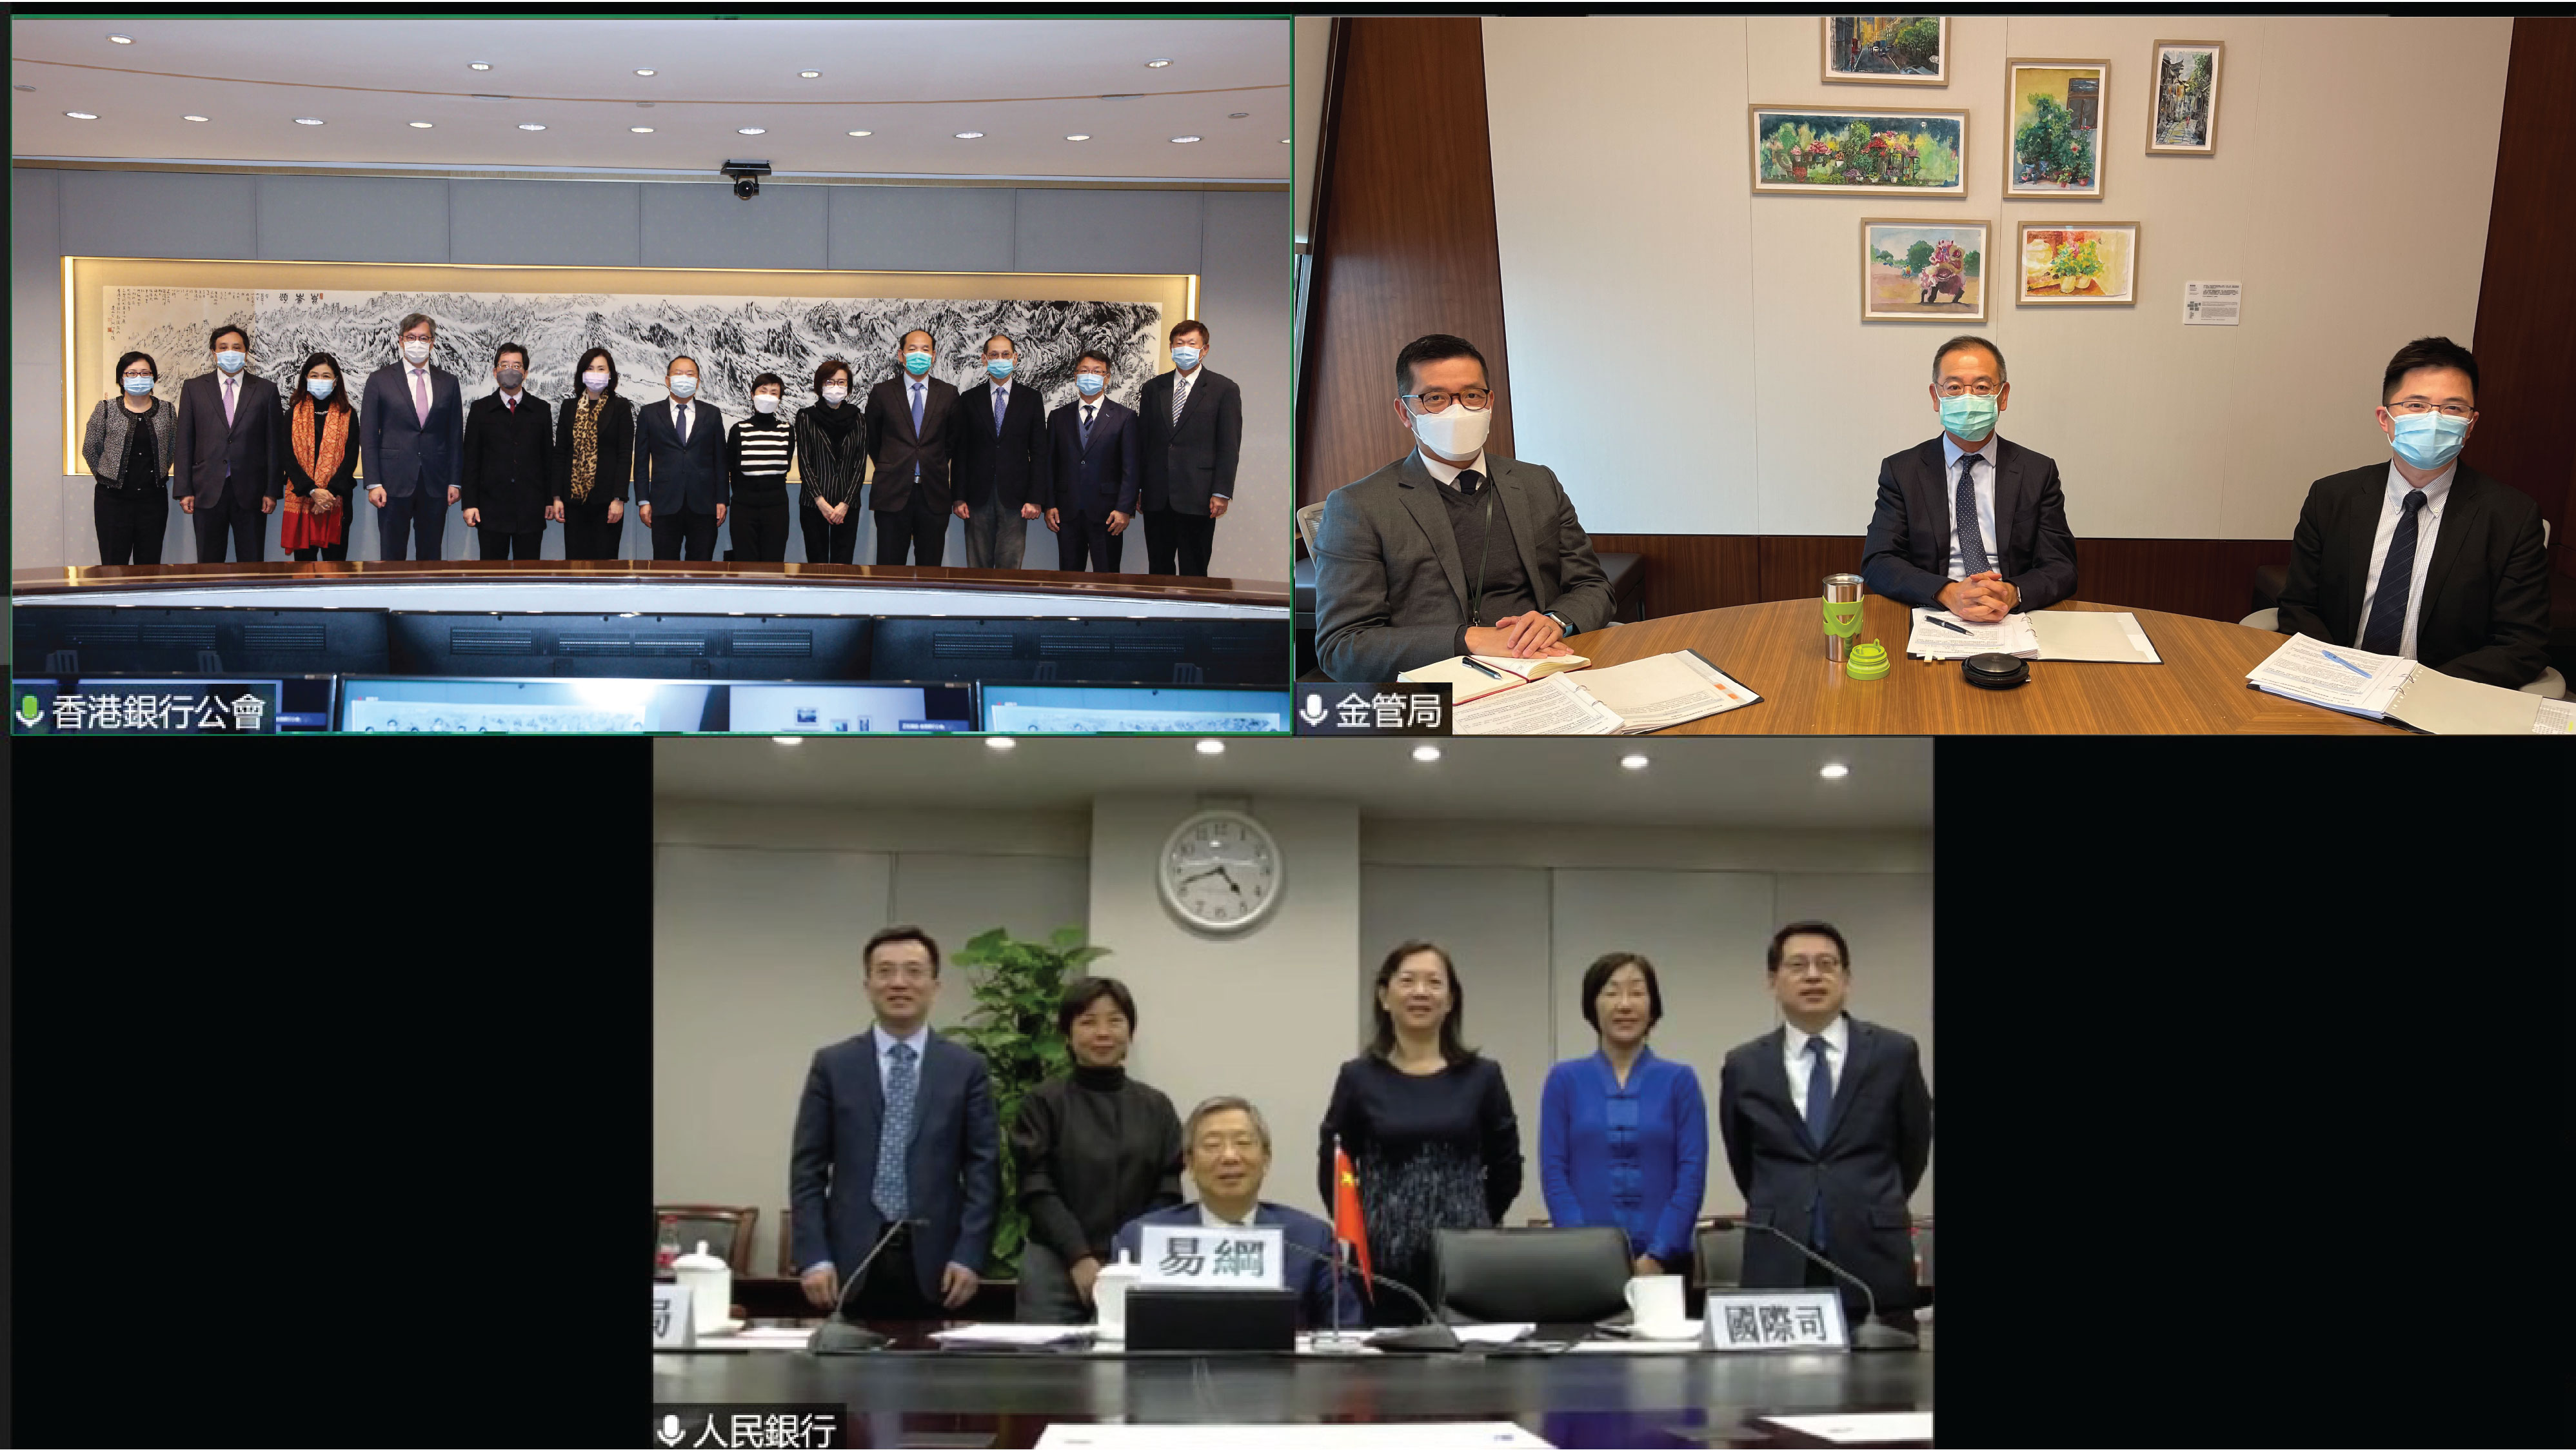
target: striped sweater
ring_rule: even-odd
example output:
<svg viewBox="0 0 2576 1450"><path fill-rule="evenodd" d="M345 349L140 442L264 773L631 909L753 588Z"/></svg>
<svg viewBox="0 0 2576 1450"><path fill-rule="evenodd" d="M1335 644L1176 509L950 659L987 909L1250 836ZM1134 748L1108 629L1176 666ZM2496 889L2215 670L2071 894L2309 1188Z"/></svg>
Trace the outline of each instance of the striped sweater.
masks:
<svg viewBox="0 0 2576 1450"><path fill-rule="evenodd" d="M727 461L729 492L736 507L768 508L785 506L784 488L792 455L793 430L784 419L756 414L732 425L728 434Z"/></svg>

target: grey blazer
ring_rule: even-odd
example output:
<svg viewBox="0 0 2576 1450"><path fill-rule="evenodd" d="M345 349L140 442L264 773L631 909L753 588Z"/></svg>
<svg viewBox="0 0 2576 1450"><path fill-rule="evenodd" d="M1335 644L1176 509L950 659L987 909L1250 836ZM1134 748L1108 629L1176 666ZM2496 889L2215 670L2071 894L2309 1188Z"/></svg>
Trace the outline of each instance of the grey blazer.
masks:
<svg viewBox="0 0 2576 1450"><path fill-rule="evenodd" d="M1455 654L1459 628L1469 620L1469 586L1438 485L1416 452L1328 495L1315 537L1319 664L1337 681L1383 681ZM1569 635L1603 628L1616 612L1608 583L1575 510L1550 468L1489 454L1484 458L1539 608L1563 618Z"/></svg>
<svg viewBox="0 0 2576 1450"><path fill-rule="evenodd" d="M84 429L82 457L98 483L127 493L158 492L172 467L175 449L176 407L163 399L149 416L162 477L143 483L116 477L125 455L129 431L135 416L124 407L120 397L98 401Z"/></svg>

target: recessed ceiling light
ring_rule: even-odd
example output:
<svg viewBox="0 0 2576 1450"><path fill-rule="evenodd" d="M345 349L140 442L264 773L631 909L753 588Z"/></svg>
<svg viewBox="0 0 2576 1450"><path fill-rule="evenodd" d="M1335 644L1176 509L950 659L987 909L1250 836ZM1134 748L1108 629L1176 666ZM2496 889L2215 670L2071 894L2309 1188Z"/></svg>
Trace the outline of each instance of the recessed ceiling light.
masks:
<svg viewBox="0 0 2576 1450"><path fill-rule="evenodd" d="M134 43L131 37L120 35L108 35L107 39L112 43L123 45L130 45Z"/></svg>
<svg viewBox="0 0 2576 1450"><path fill-rule="evenodd" d="M493 67L488 63L478 63L470 63L469 68L475 71L482 72L489 72Z"/></svg>
<svg viewBox="0 0 2576 1450"><path fill-rule="evenodd" d="M414 121L407 124L410 128L417 129L429 129L433 128L433 123L422 121Z"/></svg>
<svg viewBox="0 0 2576 1450"><path fill-rule="evenodd" d="M633 73L640 77L648 77L653 76L657 73L655 69L649 68L638 68Z"/></svg>
<svg viewBox="0 0 2576 1450"><path fill-rule="evenodd" d="M1162 68L1170 66L1173 62L1167 58L1156 58L1145 63L1148 68Z"/></svg>
<svg viewBox="0 0 2576 1450"><path fill-rule="evenodd" d="M819 78L821 72L814 70L806 70L799 73L800 78Z"/></svg>
<svg viewBox="0 0 2576 1450"><path fill-rule="evenodd" d="M1412 758L1417 761L1427 763L1441 759L1443 753L1439 746L1426 744L1415 747L1412 752Z"/></svg>
<svg viewBox="0 0 2576 1450"><path fill-rule="evenodd" d="M1620 762L1623 768L1634 770L1646 769L1650 762L1648 757L1642 754L1630 754L1623 757Z"/></svg>
<svg viewBox="0 0 2576 1450"><path fill-rule="evenodd" d="M1186 144L1201 141L1201 137L1194 135L1170 138L1176 144Z"/></svg>
<svg viewBox="0 0 2576 1450"><path fill-rule="evenodd" d="M548 128L542 123L520 123L517 128L526 131L542 131Z"/></svg>
<svg viewBox="0 0 2576 1450"><path fill-rule="evenodd" d="M629 128L632 133L641 134L653 134L655 128L647 126L635 126Z"/></svg>
<svg viewBox="0 0 2576 1450"><path fill-rule="evenodd" d="M800 745L802 741L800 737L789 735L773 736L774 742L781 745L790 746Z"/></svg>
<svg viewBox="0 0 2576 1450"><path fill-rule="evenodd" d="M1006 751L1014 749L1017 743L1014 738L1006 736L991 736L986 738L985 743L989 749L997 751Z"/></svg>
<svg viewBox="0 0 2576 1450"><path fill-rule="evenodd" d="M14 89L19 92L34 92L37 88L31 84L19 83L14 86Z"/></svg>
<svg viewBox="0 0 2576 1450"><path fill-rule="evenodd" d="M874 134L869 130L853 130L846 133L849 137L866 137Z"/></svg>
<svg viewBox="0 0 2576 1450"><path fill-rule="evenodd" d="M1281 138L1281 144L1292 144L1294 138Z"/></svg>
<svg viewBox="0 0 2576 1450"><path fill-rule="evenodd" d="M1248 118L1249 113L1239 113L1229 113L1228 119L1241 119Z"/></svg>
<svg viewBox="0 0 2576 1450"><path fill-rule="evenodd" d="M295 118L295 124L307 126L319 126L325 124L321 118Z"/></svg>
<svg viewBox="0 0 2576 1450"><path fill-rule="evenodd" d="M1822 778L1829 780L1836 780L1844 778L1849 774L1849 766L1839 763L1830 763L1821 767L1819 773Z"/></svg>
<svg viewBox="0 0 2576 1450"><path fill-rule="evenodd" d="M985 133L978 131L968 131L964 132L954 133L956 139L978 139L984 137Z"/></svg>
<svg viewBox="0 0 2576 1450"><path fill-rule="evenodd" d="M1069 141L1086 141L1093 138L1087 133L1077 133L1075 134L1069 134L1064 138Z"/></svg>
<svg viewBox="0 0 2576 1450"><path fill-rule="evenodd" d="M738 128L737 134L749 136L765 134L765 128L755 127Z"/></svg>
<svg viewBox="0 0 2576 1450"><path fill-rule="evenodd" d="M84 121L98 119L97 114L77 111L69 111L64 113L67 117Z"/></svg>
<svg viewBox="0 0 2576 1450"><path fill-rule="evenodd" d="M182 120L193 122L206 122L209 118L205 116L192 114L182 116Z"/></svg>
<svg viewBox="0 0 2576 1450"><path fill-rule="evenodd" d="M1217 739L1201 739L1196 744L1195 748L1198 753L1205 755L1217 755L1225 752L1226 746L1224 741Z"/></svg>

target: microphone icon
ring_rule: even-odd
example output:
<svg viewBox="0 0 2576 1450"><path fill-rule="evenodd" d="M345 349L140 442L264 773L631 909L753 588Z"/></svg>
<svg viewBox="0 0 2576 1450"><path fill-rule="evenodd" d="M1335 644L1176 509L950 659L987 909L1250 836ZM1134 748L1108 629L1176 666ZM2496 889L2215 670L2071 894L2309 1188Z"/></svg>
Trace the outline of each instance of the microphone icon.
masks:
<svg viewBox="0 0 2576 1450"><path fill-rule="evenodd" d="M661 1427L655 1437L667 1446L676 1446L683 1434L678 1416L674 1414L665 1414L661 1421Z"/></svg>
<svg viewBox="0 0 2576 1450"><path fill-rule="evenodd" d="M1308 693L1299 716L1310 726L1320 725L1327 717L1326 709L1319 693Z"/></svg>

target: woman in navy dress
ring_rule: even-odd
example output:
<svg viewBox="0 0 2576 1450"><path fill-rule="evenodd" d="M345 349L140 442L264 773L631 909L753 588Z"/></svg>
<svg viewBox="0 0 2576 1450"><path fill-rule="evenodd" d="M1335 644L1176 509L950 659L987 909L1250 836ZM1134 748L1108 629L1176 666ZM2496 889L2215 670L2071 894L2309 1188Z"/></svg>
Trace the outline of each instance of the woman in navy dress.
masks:
<svg viewBox="0 0 2576 1450"><path fill-rule="evenodd" d="M1594 1054L1554 1064L1543 1087L1540 1162L1543 1195L1555 1227L1613 1225L1627 1233L1636 1275L1686 1272L1707 1179L1708 1132L1704 1095L1692 1068L1655 1055L1645 1041L1664 1011L1653 966L1638 954L1615 952L1600 957L1583 976L1581 1010L1598 1035Z"/></svg>

